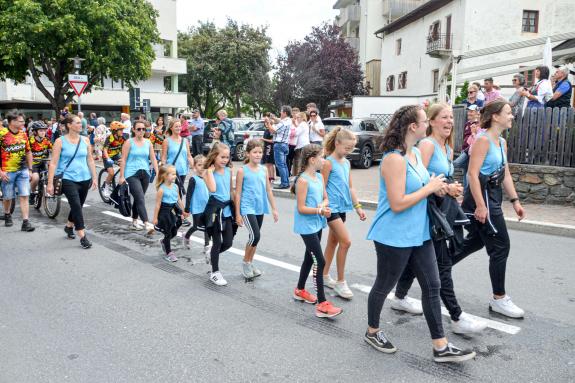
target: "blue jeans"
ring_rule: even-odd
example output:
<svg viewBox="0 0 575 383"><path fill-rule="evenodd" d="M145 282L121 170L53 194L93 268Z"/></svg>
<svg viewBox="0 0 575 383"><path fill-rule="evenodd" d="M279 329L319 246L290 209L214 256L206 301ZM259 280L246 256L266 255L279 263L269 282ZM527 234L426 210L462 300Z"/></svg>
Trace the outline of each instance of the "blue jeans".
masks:
<svg viewBox="0 0 575 383"><path fill-rule="evenodd" d="M275 142L273 147L274 151L274 155L275 163L279 173L281 181L280 187L285 187L289 186L289 172L286 161L289 150L288 144L286 143Z"/></svg>
<svg viewBox="0 0 575 383"><path fill-rule="evenodd" d="M14 172L7 172L9 179L8 181L2 181L2 192L4 200L10 200L14 199L15 195L15 190L17 187L19 196L22 197L29 196L30 192L30 184L29 171L26 169Z"/></svg>

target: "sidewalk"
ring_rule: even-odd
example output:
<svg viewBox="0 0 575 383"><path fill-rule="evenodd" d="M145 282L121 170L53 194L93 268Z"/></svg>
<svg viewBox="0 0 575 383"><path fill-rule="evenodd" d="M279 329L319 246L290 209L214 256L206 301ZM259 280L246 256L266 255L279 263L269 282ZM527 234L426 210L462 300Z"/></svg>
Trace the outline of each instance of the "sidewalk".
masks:
<svg viewBox="0 0 575 383"><path fill-rule="evenodd" d="M526 211L527 218L519 223L514 212L511 203L504 203L503 208L508 227L512 229L555 235L575 237L575 207L571 206L564 206L533 204L527 204L523 205ZM374 166L369 169L352 169L352 181L358 196L365 208L372 209L376 209L379 190L379 183L378 166ZM287 197L291 196L288 191L280 190L275 190L274 194L280 196Z"/></svg>

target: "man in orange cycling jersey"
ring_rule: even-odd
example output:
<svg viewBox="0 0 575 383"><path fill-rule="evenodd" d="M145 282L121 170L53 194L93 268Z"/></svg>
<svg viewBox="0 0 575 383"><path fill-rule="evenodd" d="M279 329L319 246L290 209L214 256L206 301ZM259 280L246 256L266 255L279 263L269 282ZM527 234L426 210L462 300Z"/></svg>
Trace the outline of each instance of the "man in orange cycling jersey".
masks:
<svg viewBox="0 0 575 383"><path fill-rule="evenodd" d="M123 133L124 125L118 121L112 121L110 125L111 134L106 139L103 146L103 164L108 173L108 175L103 188L104 195L108 198L112 191L112 182L114 175L114 167L113 169L114 162L118 162L121 160L122 148L125 141L122 134Z"/></svg>
<svg viewBox="0 0 575 383"><path fill-rule="evenodd" d="M37 192L36 190L39 179L39 173L46 170L46 163L43 161L48 159L50 151L52 148L52 143L47 137L47 126L41 121L34 121L31 126L32 136L30 136L29 141L33 159L32 173L30 183L31 190L30 199L32 202L32 194Z"/></svg>

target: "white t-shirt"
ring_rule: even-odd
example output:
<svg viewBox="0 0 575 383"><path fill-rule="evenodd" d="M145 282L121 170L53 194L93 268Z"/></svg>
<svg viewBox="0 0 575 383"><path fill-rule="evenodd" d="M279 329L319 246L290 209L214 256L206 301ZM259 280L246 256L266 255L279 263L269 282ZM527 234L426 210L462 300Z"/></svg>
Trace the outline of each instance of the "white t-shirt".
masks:
<svg viewBox="0 0 575 383"><path fill-rule="evenodd" d="M123 133L126 134L130 134L131 132L132 125L130 120L129 119L127 120L122 122L122 124L126 127L123 129Z"/></svg>
<svg viewBox="0 0 575 383"><path fill-rule="evenodd" d="M326 129L325 128L318 115L318 119L314 122L310 120L309 123L309 129L310 127L309 136L309 140L310 142L314 142L323 141L323 137L317 133L316 132L315 130L321 131Z"/></svg>
<svg viewBox="0 0 575 383"><path fill-rule="evenodd" d="M537 99L539 103L544 105L547 101L551 99L553 95L553 91L550 80L546 79L542 79L536 86L537 92L536 96L535 94L533 95L537 97Z"/></svg>
<svg viewBox="0 0 575 383"><path fill-rule="evenodd" d="M309 127L307 123L302 121L296 128L296 149L299 149L309 144L310 143L309 136Z"/></svg>

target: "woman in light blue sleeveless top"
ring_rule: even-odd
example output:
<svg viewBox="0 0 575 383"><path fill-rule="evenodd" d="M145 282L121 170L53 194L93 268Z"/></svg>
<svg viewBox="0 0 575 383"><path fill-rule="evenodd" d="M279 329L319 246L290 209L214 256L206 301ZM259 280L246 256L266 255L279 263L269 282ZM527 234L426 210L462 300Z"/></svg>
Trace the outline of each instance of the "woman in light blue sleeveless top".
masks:
<svg viewBox="0 0 575 383"><path fill-rule="evenodd" d="M331 163L331 171L327 180L326 189L329 200L329 206L332 213L344 213L353 210L352 198L349 185L350 165L349 161L344 158L342 162L338 161L331 155L325 159Z"/></svg>
<svg viewBox="0 0 575 383"><path fill-rule="evenodd" d="M161 184L160 187L163 191L162 199L162 203L174 205L178 202L178 198L179 196L177 187L174 183L169 187L165 184Z"/></svg>
<svg viewBox="0 0 575 383"><path fill-rule="evenodd" d="M395 348L379 327L381 311L386 297L395 286L408 264L416 275L422 290L423 310L432 340L434 361L462 361L475 357L475 352L460 350L448 343L443 330L439 295L440 283L436 259L429 231L429 219L427 213L427 197L433 194L444 195L447 187L442 175L431 177L423 164L419 150L415 146L418 141L425 137L427 125L427 115L420 105L403 106L395 112L386 131L381 148L385 154L380 165L380 188L377 211L367 237L374 241L377 257L377 276L368 298L368 327L364 340L376 349L385 352L394 352Z"/></svg>
<svg viewBox="0 0 575 383"><path fill-rule="evenodd" d="M65 117L64 123L68 133L55 141L52 153L52 159L49 166L48 177L47 194L54 194L54 175L62 175L62 192L66 197L70 206L70 211L66 225L64 229L69 239L75 239L74 228L80 238L81 247L88 250L92 245L86 235L82 209L90 187L94 190L97 186L97 180L91 145L87 139L80 136L82 125L80 118L74 115L70 114Z"/></svg>
<svg viewBox="0 0 575 383"><path fill-rule="evenodd" d="M209 192L203 178L195 174L193 177L195 185L193 192L191 196L191 207L190 212L192 215L201 214L205 211L205 208L209 198Z"/></svg>
<svg viewBox="0 0 575 383"><path fill-rule="evenodd" d="M185 194L185 181L189 167L193 166L193 159L190 152L188 140L180 137L181 127L181 123L179 119L173 119L170 122L166 131L166 137L162 145L161 163L165 165L174 165L179 179L179 186L182 194Z"/></svg>
<svg viewBox="0 0 575 383"><path fill-rule="evenodd" d="M247 164L242 167L243 171L243 175L242 190L240 204L240 212L241 216L250 215L262 215L270 213L269 204L267 193L267 185L266 172L262 165L258 165L257 171L253 171Z"/></svg>
<svg viewBox="0 0 575 383"><path fill-rule="evenodd" d="M296 234L313 234L319 232L327 226L327 221L325 216L317 214L301 214L296 206L294 214L294 222L293 229ZM321 205L324 199L324 192L323 179L321 174L317 174L315 180L310 177L306 174L302 172L301 178L305 179L308 183L308 189L305 201L305 205L308 207L316 208Z"/></svg>
<svg viewBox="0 0 575 383"><path fill-rule="evenodd" d="M427 169L430 174L435 174L437 175L442 174L448 177L453 177L454 169L452 161L453 157L453 151L448 142L446 142L443 148L434 137L430 136L420 141L419 148L421 150L424 164L426 163L426 158L424 154L425 150L423 149L422 144L429 143L433 145L433 153L427 164Z"/></svg>
<svg viewBox="0 0 575 383"><path fill-rule="evenodd" d="M512 109L508 102L499 99L488 103L482 111L481 126L486 131L478 136L470 153L470 161L468 171L468 188L465 192L462 207L471 220L465 240L460 251L455 254L455 261L459 262L463 258L485 246L489 259L489 271L492 287L492 297L489 303L490 309L508 317L517 318L524 316L524 310L515 305L506 293L505 285L507 260L510 250L510 241L501 205L503 201L503 188L509 197L519 221L525 217L525 212L520 202L509 171L506 156L506 142L501 136L503 132L511 128L513 124L513 116Z"/></svg>
<svg viewBox="0 0 575 383"><path fill-rule="evenodd" d="M216 191L209 194L221 202L225 202L230 201L231 197L230 192L230 171L231 171L229 167L223 167L224 171L222 175L214 170L213 174L216 184ZM232 215L231 209L229 205L224 208L223 213L223 218L231 217Z"/></svg>
<svg viewBox="0 0 575 383"><path fill-rule="evenodd" d="M120 185L124 180L128 183L130 192L133 198L131 230L141 230L145 229L150 236L154 231L154 225L149 221L145 203L145 194L149 185L150 179L150 162L152 165L157 175L158 173L158 167L153 148L150 141L144 137L146 131L146 127L144 121L135 121L132 127L132 138L124 142L122 149L122 159L120 165ZM138 217L143 222L144 226L139 224Z"/></svg>

